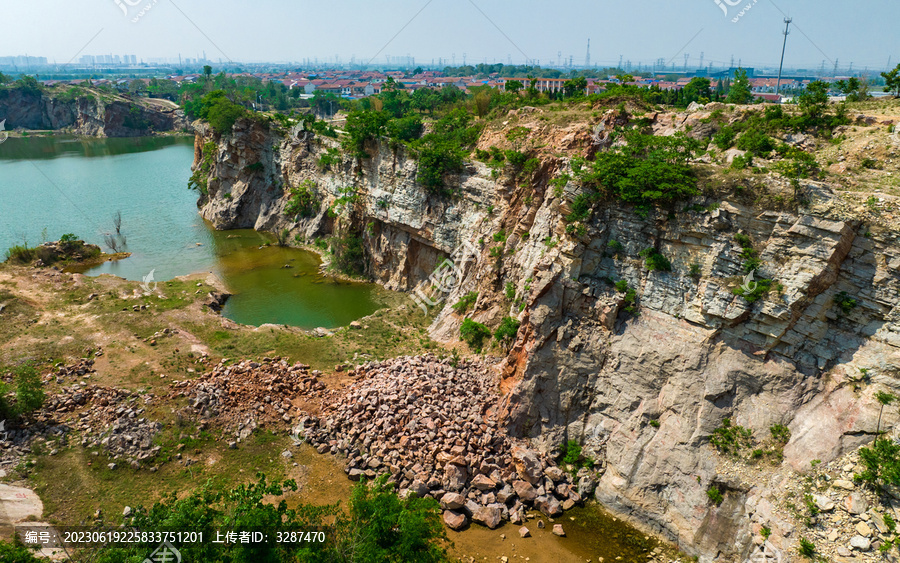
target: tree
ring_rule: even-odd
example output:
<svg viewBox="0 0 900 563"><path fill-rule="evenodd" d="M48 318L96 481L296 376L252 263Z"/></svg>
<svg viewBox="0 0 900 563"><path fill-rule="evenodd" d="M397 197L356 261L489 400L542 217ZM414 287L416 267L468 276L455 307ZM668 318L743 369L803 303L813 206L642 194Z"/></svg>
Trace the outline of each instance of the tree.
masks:
<svg viewBox="0 0 900 563"><path fill-rule="evenodd" d="M338 538L337 551L346 556L345 561L376 562L408 562L437 563L447 561L446 550L438 543L446 536L439 516L440 508L436 500L409 495L400 499L393 490L394 485L387 482L388 475L382 475L370 484L361 483L354 488L349 503L349 517L338 516L335 526Z"/></svg>
<svg viewBox="0 0 900 563"><path fill-rule="evenodd" d="M41 408L44 402L45 396L39 374L32 364L29 363L19 367L15 371L16 387L16 410L19 415L27 415Z"/></svg>
<svg viewBox="0 0 900 563"><path fill-rule="evenodd" d="M505 346L507 346L515 337L520 326L520 322L518 319L511 317L504 317L497 329L494 331L494 338Z"/></svg>
<svg viewBox="0 0 900 563"><path fill-rule="evenodd" d="M566 81L563 86L566 97L574 97L577 95L584 95L588 85L585 76L580 76Z"/></svg>
<svg viewBox="0 0 900 563"><path fill-rule="evenodd" d="M210 88L212 69L211 65L204 65L203 71L205 86L207 90Z"/></svg>
<svg viewBox="0 0 900 563"><path fill-rule="evenodd" d="M712 98L711 83L708 78L695 77L683 88L684 96L684 101L687 106L692 102L706 103Z"/></svg>
<svg viewBox="0 0 900 563"><path fill-rule="evenodd" d="M731 86L726 99L726 103L743 104L749 104L754 98L750 87L750 83L746 71L742 68L738 68L735 72L734 81Z"/></svg>
<svg viewBox="0 0 900 563"><path fill-rule="evenodd" d="M900 63L898 66L889 72L882 72L881 75L885 80L885 84L884 91L891 93L895 96L900 96Z"/></svg>
<svg viewBox="0 0 900 563"><path fill-rule="evenodd" d="M128 86L129 92L134 95L138 96L142 93L146 91L147 87L143 81L139 79L135 79L130 82Z"/></svg>
<svg viewBox="0 0 900 563"><path fill-rule="evenodd" d="M506 91L514 94L518 92L524 88L523 82L516 80L511 80L506 83L505 87Z"/></svg>
<svg viewBox="0 0 900 563"><path fill-rule="evenodd" d="M463 341L467 343L472 350L480 353L483 346L484 340L491 337L491 332L488 327L469 318L465 318L460 328L460 336Z"/></svg>
<svg viewBox="0 0 900 563"><path fill-rule="evenodd" d="M841 80L835 83L839 91L846 96L847 101L853 102L856 101L865 101L868 97L868 85L864 79L862 81L855 77L851 77L847 81Z"/></svg>
<svg viewBox="0 0 900 563"><path fill-rule="evenodd" d="M820 81L814 81L809 84L806 89L798 98L798 104L805 117L814 122L819 120L824 116L828 103L828 93L829 87L827 83Z"/></svg>
<svg viewBox="0 0 900 563"><path fill-rule="evenodd" d="M881 391L877 391L875 395L876 400L879 402L880 406L878 421L876 429L876 436L880 435L880 424L883 411L884 407L889 405L894 402L897 398L896 396L890 393L886 393Z"/></svg>

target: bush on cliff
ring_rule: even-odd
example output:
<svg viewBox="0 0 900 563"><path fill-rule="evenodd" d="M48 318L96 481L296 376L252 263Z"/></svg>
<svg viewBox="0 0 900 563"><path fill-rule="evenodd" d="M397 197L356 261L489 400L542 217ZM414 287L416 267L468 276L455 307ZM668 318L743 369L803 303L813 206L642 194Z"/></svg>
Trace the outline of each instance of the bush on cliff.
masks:
<svg viewBox="0 0 900 563"><path fill-rule="evenodd" d="M184 102L185 112L194 119L205 119L218 134L229 133L237 119L247 115L247 110L241 106L231 101L223 90L216 90L205 95L199 100L191 100Z"/></svg>
<svg viewBox="0 0 900 563"><path fill-rule="evenodd" d="M590 201L613 199L634 205L639 213L645 214L655 207L672 204L699 194L696 178L687 163L699 146L698 142L681 134L669 137L660 137L642 134L636 130L625 133L626 145L597 154L593 163L580 158L573 159L572 166L575 177L585 186L593 190L586 195ZM587 199L577 203L580 211L587 207ZM584 220L585 211L572 218Z"/></svg>
<svg viewBox="0 0 900 563"><path fill-rule="evenodd" d="M481 352L485 340L491 338L491 332L488 327L467 317L463 322L460 328L460 337L474 352Z"/></svg>
<svg viewBox="0 0 900 563"><path fill-rule="evenodd" d="M290 217L298 217L305 218L312 217L319 210L320 204L316 197L316 184L310 180L304 180L301 184L290 190L290 198L285 207L285 214Z"/></svg>

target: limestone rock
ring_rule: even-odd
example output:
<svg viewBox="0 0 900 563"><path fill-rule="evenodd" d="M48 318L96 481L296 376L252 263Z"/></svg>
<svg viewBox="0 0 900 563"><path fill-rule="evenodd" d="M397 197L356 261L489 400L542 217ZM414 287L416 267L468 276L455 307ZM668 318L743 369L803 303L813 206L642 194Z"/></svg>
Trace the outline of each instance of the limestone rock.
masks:
<svg viewBox="0 0 900 563"><path fill-rule="evenodd" d="M445 510L443 513L443 519L445 524L450 528L457 531L465 527L468 521L466 516L462 513L451 510Z"/></svg>
<svg viewBox="0 0 900 563"><path fill-rule="evenodd" d="M530 531L527 527L523 526L519 528L518 532L521 538L526 538L531 536Z"/></svg>
<svg viewBox="0 0 900 563"><path fill-rule="evenodd" d="M472 517L473 522L481 524L491 529L498 527L501 521L502 514L499 508L491 506L492 507L480 507L473 512Z"/></svg>
<svg viewBox="0 0 900 563"><path fill-rule="evenodd" d="M871 547L871 543L869 539L860 535L858 535L851 538L850 543L851 548L855 550L864 552L869 551Z"/></svg>
<svg viewBox="0 0 900 563"><path fill-rule="evenodd" d="M553 534L560 537L565 537L565 533L561 524L554 524L552 531Z"/></svg>
<svg viewBox="0 0 900 563"><path fill-rule="evenodd" d="M440 500L441 507L445 509L456 510L463 508L465 506L466 500L462 494L450 492L443 495Z"/></svg>
<svg viewBox="0 0 900 563"><path fill-rule="evenodd" d="M829 512L833 510L835 506L833 500L829 497L825 495L814 494L812 497L815 504L819 511L824 512Z"/></svg>
<svg viewBox="0 0 900 563"><path fill-rule="evenodd" d="M536 509L548 516L551 517L557 516L562 513L562 509L558 500L552 496L544 496L536 498L534 504Z"/></svg>
<svg viewBox="0 0 900 563"><path fill-rule="evenodd" d="M862 514L868 510L868 503L864 496L859 492L853 492L844 499L843 504L844 509L851 514L856 515Z"/></svg>

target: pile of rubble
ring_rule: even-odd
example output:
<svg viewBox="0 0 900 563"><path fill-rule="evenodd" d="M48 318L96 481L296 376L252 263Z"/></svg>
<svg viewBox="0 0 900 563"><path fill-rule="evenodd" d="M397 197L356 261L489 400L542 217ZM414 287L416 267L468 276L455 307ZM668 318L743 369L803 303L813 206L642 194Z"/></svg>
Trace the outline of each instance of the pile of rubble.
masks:
<svg viewBox="0 0 900 563"><path fill-rule="evenodd" d="M450 528L459 529L473 521L495 529L504 518L518 524L526 519L526 510L534 508L553 518L577 504L596 486L589 474L583 473L577 487L570 476L552 461L516 443L493 418L499 396L495 378L485 365L464 361L457 367L431 356L401 358L360 366L356 371L359 378L338 401L331 403L321 417L305 417L301 420L306 438L319 452L346 455L348 462L346 470L352 480L389 473L400 489L439 500L444 511L444 521Z"/></svg>
<svg viewBox="0 0 900 563"><path fill-rule="evenodd" d="M162 429L162 424L140 417L145 411L144 406L153 401L153 394L140 395L119 389L90 385L82 383L63 388L58 394L48 398L40 416L48 420L62 414L80 411L71 423L72 429L82 432L81 446L86 447L101 447L111 459L119 460L124 459L136 468L143 462L153 458L161 449L153 444L153 440Z"/></svg>
<svg viewBox="0 0 900 563"><path fill-rule="evenodd" d="M94 358L87 358L85 359L80 359L75 363L71 365L60 365L55 374L50 374L50 378L55 376L57 383L62 383L67 378L89 377L97 371L94 368Z"/></svg>
<svg viewBox="0 0 900 563"><path fill-rule="evenodd" d="M162 424L141 417L147 404L153 401L153 394L138 394L119 389L88 384L84 378L79 382L61 388L58 393L48 396L34 418L20 421L21 426L12 426L4 420L0 429L0 465L14 466L22 457L31 451L35 441L58 441L59 445L67 444L67 435L73 431L82 433L81 446L102 448L110 458L117 460L125 459L135 467L155 456L161 449L153 445L154 439L162 429ZM57 371L44 376L44 381L55 378L60 382L69 377L89 377L93 372L93 359L83 359L71 365L60 366Z"/></svg>
<svg viewBox="0 0 900 563"><path fill-rule="evenodd" d="M236 435L242 439L260 423L277 426L288 424L307 410L312 410L309 401L333 401L338 399L338 392L326 389L325 384L317 379L320 372L300 363L290 364L280 358L264 358L262 362L246 361L231 365L228 360L223 360L211 371L194 380L179 381L172 384L174 390L170 397L191 397L190 410L201 419L216 419L221 427L236 427Z"/></svg>

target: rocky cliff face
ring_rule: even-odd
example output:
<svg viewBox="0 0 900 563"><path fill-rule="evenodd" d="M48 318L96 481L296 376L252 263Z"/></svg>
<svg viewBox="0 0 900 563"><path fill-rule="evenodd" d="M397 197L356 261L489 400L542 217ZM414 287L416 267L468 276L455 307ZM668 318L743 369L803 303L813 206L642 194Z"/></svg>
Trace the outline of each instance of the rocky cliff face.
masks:
<svg viewBox="0 0 900 563"><path fill-rule="evenodd" d="M393 290L411 290L464 243L476 249L476 261L456 261L461 282L445 294L428 294L441 310L431 329L434 338L455 341L462 318L449 307L471 288L480 293L472 317L493 327L507 314L522 319L516 342L503 364L503 409L498 413L513 435L527 437L546 451L567 439L577 440L601 461L603 473L595 498L707 560L745 560L752 546L752 525L772 528L771 543L785 549L798 539L790 523L775 516L771 507L779 502L779 486L727 477L708 438L726 417L764 437L774 423L788 426L792 437L784 449L784 463L799 471L810 467L810 460L830 461L872 439L878 414L874 390L900 391L900 247L896 199L881 197L877 207L862 205L863 196L836 192L828 183L803 181L797 189L771 175L720 181L718 188L678 209L641 216L614 202L595 212L584 233L566 234L568 203L578 190L574 183L556 191L548 181L567 168L571 156L588 156L608 143L608 131L628 118L611 109L595 124L548 125L540 110L525 108L484 133L478 148L508 147L504 131L526 125L542 164L530 178L518 178L508 169L498 176L484 164L472 163L460 176L447 181L459 187L458 198L431 197L416 182L416 161L383 143L372 147L372 157L360 163L344 158L329 171L318 160L336 142L302 133L293 139L249 121L240 121L231 136L221 140L202 124L198 127L196 168L207 158L208 194L201 198L201 214L218 228L287 229L305 239L330 234L341 221L354 223L364 239L371 277ZM738 234L748 236L763 263L757 273L773 280L773 290L752 304L731 291L745 281ZM288 190L308 179L322 204L314 217L294 220L284 216ZM650 115L653 129L662 134L684 129L698 136L709 111L689 114ZM638 252L653 246L672 262L672 272L650 271ZM351 192L357 194L345 219L330 217L326 208ZM623 294L610 283L621 280L635 290L639 315L629 314ZM705 494L712 485L724 492L724 503L714 507ZM852 296L857 305L845 311L835 301L838 294ZM512 283L514 300L505 296Z"/></svg>
<svg viewBox="0 0 900 563"><path fill-rule="evenodd" d="M32 92L14 88L0 91L0 120L6 120L5 129L52 130L65 131L73 134L104 137L130 137L151 135L159 132L188 130L189 122L182 111L176 105L164 100L145 100L138 102L128 98L95 93L71 99L65 99L43 92Z"/></svg>

